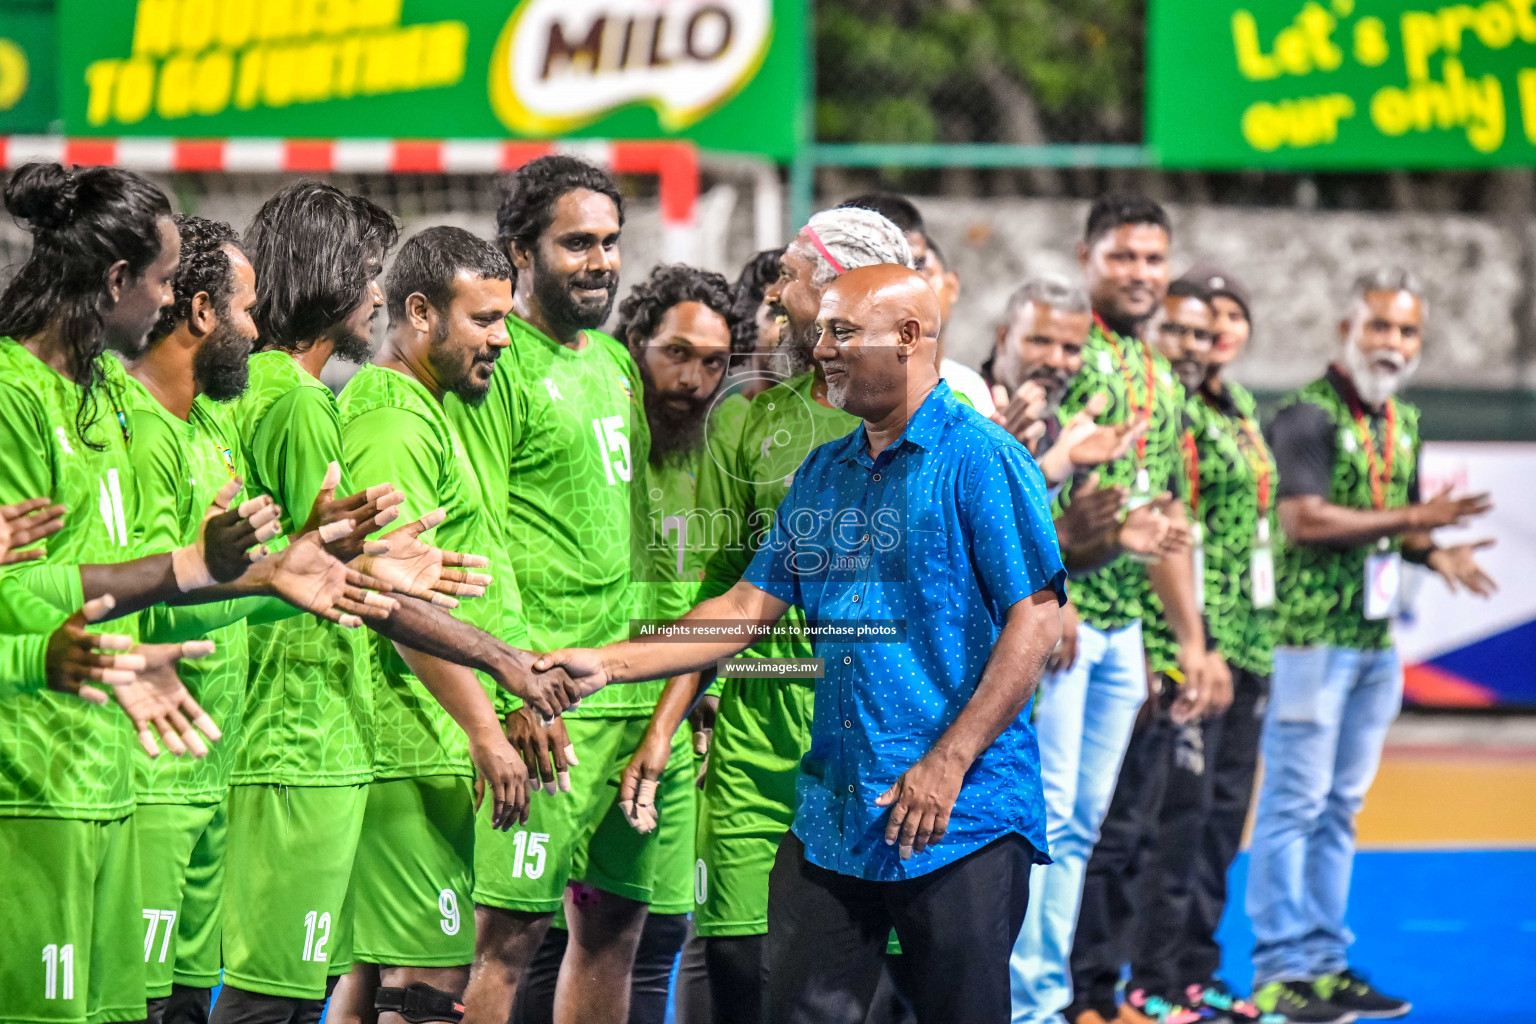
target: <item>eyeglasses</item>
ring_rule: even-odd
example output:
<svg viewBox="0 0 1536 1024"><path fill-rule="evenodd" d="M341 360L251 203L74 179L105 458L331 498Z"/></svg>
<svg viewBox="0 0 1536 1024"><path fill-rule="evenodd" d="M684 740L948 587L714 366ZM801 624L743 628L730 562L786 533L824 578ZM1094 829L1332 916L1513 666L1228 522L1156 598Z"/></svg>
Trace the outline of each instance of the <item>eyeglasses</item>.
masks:
<svg viewBox="0 0 1536 1024"><path fill-rule="evenodd" d="M1177 323L1165 321L1158 326L1159 333L1175 338L1182 339L1192 336L1195 341L1206 344L1212 343L1214 336L1214 332Z"/></svg>

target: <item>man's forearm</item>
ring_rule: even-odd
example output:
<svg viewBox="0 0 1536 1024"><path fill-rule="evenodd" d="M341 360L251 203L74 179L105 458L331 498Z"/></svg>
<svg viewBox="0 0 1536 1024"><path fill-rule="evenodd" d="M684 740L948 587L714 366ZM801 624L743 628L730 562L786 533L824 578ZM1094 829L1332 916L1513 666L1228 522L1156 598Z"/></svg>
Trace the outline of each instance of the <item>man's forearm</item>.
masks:
<svg viewBox="0 0 1536 1024"><path fill-rule="evenodd" d="M1282 501L1278 509L1284 531L1290 542L1317 545L1350 546L1373 543L1383 538L1389 538L1419 530L1415 515L1415 506L1381 509L1359 509L1340 506L1318 499L1289 498Z"/></svg>
<svg viewBox="0 0 1536 1024"><path fill-rule="evenodd" d="M1165 618L1178 643L1191 651L1204 649L1205 641L1204 625L1195 595L1192 555L1187 553L1163 558L1147 565L1148 578L1154 591L1162 602Z"/></svg>
<svg viewBox="0 0 1536 1024"><path fill-rule="evenodd" d="M930 754L968 768L996 739L999 734L1022 713L1034 693L1049 655L1061 638L1061 613L1055 592L1046 589L1014 604L984 669L979 683L970 701L930 750Z"/></svg>
<svg viewBox="0 0 1536 1024"><path fill-rule="evenodd" d="M404 594L390 593L390 597L400 604L387 618L365 620L368 627L395 643L442 661L485 672L506 689L508 679L521 668L526 670L532 659L483 630L462 621L431 603Z"/></svg>
<svg viewBox="0 0 1536 1024"><path fill-rule="evenodd" d="M610 683L640 682L673 677L711 667L721 659L734 656L755 642L760 632L781 618L787 605L747 582L739 582L723 595L703 601L675 622L675 626L701 628L706 624L719 631L719 639L667 641L623 641L602 649Z"/></svg>
<svg viewBox="0 0 1536 1024"><path fill-rule="evenodd" d="M696 704L700 696L707 687L704 674L700 672L678 674L668 679L651 718L650 728L664 734L669 738L673 736Z"/></svg>
<svg viewBox="0 0 1536 1024"><path fill-rule="evenodd" d="M175 578L171 554L167 552L120 563L81 565L80 572L83 595L87 602L111 593L116 603L107 618L113 619L137 612L155 604L174 600L178 603L189 603L190 594L183 594Z"/></svg>
<svg viewBox="0 0 1536 1024"><path fill-rule="evenodd" d="M395 647L409 667L435 699L473 742L500 732L500 720L485 691L472 671L465 667L421 652L398 642Z"/></svg>

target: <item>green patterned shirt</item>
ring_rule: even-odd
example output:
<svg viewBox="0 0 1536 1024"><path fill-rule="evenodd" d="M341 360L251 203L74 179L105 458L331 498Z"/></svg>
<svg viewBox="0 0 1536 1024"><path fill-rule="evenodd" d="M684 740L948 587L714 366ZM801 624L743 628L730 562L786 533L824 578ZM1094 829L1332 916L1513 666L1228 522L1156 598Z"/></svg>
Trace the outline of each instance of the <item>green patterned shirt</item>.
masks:
<svg viewBox="0 0 1536 1024"><path fill-rule="evenodd" d="M1197 457L1198 489L1191 495L1194 513L1203 530L1205 619L1217 649L1230 666L1261 675L1271 674L1273 658L1273 609L1253 608L1252 560L1261 514L1266 522L1267 536L1278 567L1280 532L1274 507L1277 472L1272 456L1259 431L1256 407L1251 394L1239 384L1227 382L1219 397L1203 393L1190 400L1191 437ZM1265 476L1267 508L1260 511L1261 477Z"/></svg>
<svg viewBox="0 0 1536 1024"><path fill-rule="evenodd" d="M197 541L204 513L216 493L236 475L241 475L238 434L226 418L226 409L199 395L186 422L171 413L131 376L128 380L128 408L139 501L145 524L145 551L165 551ZM205 638L215 643L215 652L202 659L182 662L177 674L220 729L223 739L211 745L207 758L165 757L138 760L137 796L140 803L187 804L221 800L228 786L236 751L242 742L248 666L247 627L242 619L207 632Z"/></svg>
<svg viewBox="0 0 1536 1024"><path fill-rule="evenodd" d="M305 615L249 627L250 668L245 739L236 761L233 783L302 786L345 786L368 782L374 773L371 732L374 679L368 630L350 630L314 616ZM355 492L343 459L338 403L332 392L283 351L263 351L251 356L249 390L231 406L229 416L238 428L247 477L245 495L270 494L282 508L285 534L304 524L332 460L343 464L338 497ZM358 481L360 487L386 481Z"/></svg>
<svg viewBox="0 0 1536 1024"><path fill-rule="evenodd" d="M1145 467L1152 496L1178 487L1180 411L1184 403L1183 391L1165 358L1149 350L1136 338L1123 338L1096 322L1083 353L1083 367L1073 380L1060 406L1062 423L1081 410L1096 393L1104 393L1110 400L1098 423L1118 424L1150 406L1151 421L1142 443L1120 458L1096 468L1101 487L1122 486L1133 491L1139 469ZM1143 564L1123 555L1092 573L1074 575L1069 582L1069 595L1083 621L1101 631L1120 630L1138 620L1160 620L1161 609L1152 593ZM1148 397L1149 355L1153 397ZM1065 502L1070 496L1064 491L1061 500Z"/></svg>
<svg viewBox="0 0 1536 1024"><path fill-rule="evenodd" d="M597 646L627 638L635 596L630 584L645 558L647 513L644 471L650 446L638 368L621 343L597 331L586 331L582 348L567 348L513 315L506 319L511 343L498 359L487 399L472 408L449 394L443 404L459 434L487 501L504 504L501 544L521 590L531 646L539 652L569 646ZM643 686L613 686L581 702L571 717L624 717L651 714Z"/></svg>
<svg viewBox="0 0 1536 1024"><path fill-rule="evenodd" d="M398 522L406 524L441 506L448 514L442 525L421 535L422 540L448 550L489 556L493 581L483 598L463 598L455 614L462 620L519 647L527 646L527 629L520 616L521 603L514 574L506 568L497 545L494 515L482 498L479 480L471 469L460 440L440 403L421 382L396 371L368 364L353 377L340 396L341 433L352 479L389 482L406 495ZM410 670L390 640L372 635L373 654L380 681L375 693L373 716L376 778L387 779L442 774L473 775L466 735ZM499 689L491 678L479 676L490 697ZM504 624L504 613L518 616Z"/></svg>
<svg viewBox="0 0 1536 1024"><path fill-rule="evenodd" d="M1324 498L1333 505L1362 509L1375 508L1369 472L1370 459L1346 395L1354 392L1348 382L1333 369L1328 374L1286 397L1271 428L1270 439L1281 472L1279 498L1317 491L1303 482L1316 478L1327 490ZM1364 574L1367 557L1379 548L1375 543L1342 547L1289 543L1277 567L1277 644L1300 647L1324 645L1363 650L1381 650L1391 646L1390 619L1365 619ZM1382 411L1367 414L1372 447L1385 471L1388 447L1388 407L1391 411L1390 472L1383 494L1385 508L1402 507L1417 501L1417 469L1420 451L1417 408L1393 397ZM1402 541L1394 536L1384 549L1400 553Z"/></svg>
<svg viewBox="0 0 1536 1024"><path fill-rule="evenodd" d="M123 397L125 374L113 355L100 357L104 381L94 392L83 435L76 425L82 390L10 338L0 338L0 506L44 495L68 507L62 530L46 540L47 558L2 570L54 606L71 613L83 603L78 565L124 562L139 555L140 528ZM0 701L0 816L106 820L120 818L133 811L135 759L142 758L130 720L117 705L99 706L44 689ZM102 631L137 635L137 616L127 616L103 625Z"/></svg>

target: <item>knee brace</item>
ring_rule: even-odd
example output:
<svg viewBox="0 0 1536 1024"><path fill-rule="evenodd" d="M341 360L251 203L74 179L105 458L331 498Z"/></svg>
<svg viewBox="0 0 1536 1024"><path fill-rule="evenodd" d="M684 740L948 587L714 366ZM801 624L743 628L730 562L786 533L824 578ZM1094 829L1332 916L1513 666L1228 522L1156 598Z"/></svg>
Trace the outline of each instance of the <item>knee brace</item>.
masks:
<svg viewBox="0 0 1536 1024"><path fill-rule="evenodd" d="M463 1018L465 1007L457 998L422 982L416 982L404 987L382 988L377 989L374 1006L377 1011L397 1013L413 1024L428 1024L432 1022L445 1022L449 1024L458 1024Z"/></svg>

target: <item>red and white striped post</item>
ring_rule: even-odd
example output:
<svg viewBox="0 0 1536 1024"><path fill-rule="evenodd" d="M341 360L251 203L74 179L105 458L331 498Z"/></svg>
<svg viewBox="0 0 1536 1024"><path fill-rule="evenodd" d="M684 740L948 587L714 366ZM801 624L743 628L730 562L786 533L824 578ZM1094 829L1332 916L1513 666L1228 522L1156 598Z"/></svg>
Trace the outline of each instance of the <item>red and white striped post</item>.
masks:
<svg viewBox="0 0 1536 1024"><path fill-rule="evenodd" d="M47 160L76 165L108 164L142 172L391 173L493 173L513 170L534 158L554 152L570 153L619 174L654 174L658 177L663 229L663 260L684 262L697 258L696 212L700 181L697 150L689 141L574 140L555 142L483 140L217 138L213 139L134 137L109 138L13 135L0 137L0 165L9 170L33 160Z"/></svg>

